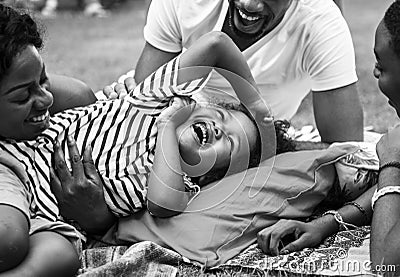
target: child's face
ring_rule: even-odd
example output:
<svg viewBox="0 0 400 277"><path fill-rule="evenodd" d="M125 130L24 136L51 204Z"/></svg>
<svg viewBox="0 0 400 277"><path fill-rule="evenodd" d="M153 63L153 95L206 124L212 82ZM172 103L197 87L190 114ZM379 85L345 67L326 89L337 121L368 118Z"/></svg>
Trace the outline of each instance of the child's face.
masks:
<svg viewBox="0 0 400 277"><path fill-rule="evenodd" d="M23 140L29 140L34 139L46 129L49 125L49 109L53 102L53 95L47 90L49 85L43 62L37 50L34 46L30 45L14 58L11 66L6 75L0 81L0 135L4 138Z"/></svg>
<svg viewBox="0 0 400 277"><path fill-rule="evenodd" d="M253 122L242 112L233 110L229 110L216 106L209 106L205 107L197 107L186 122L181 125L177 128L177 132L180 154L184 162L193 167L194 171L199 170L198 172L186 172L189 174L198 176L203 175L212 168L221 168L231 164L238 170L246 169L248 164L250 149L250 145L255 147L257 135L257 130ZM237 167L241 164L240 168Z"/></svg>
<svg viewBox="0 0 400 277"><path fill-rule="evenodd" d="M391 38L389 33L382 20L376 31L375 38L375 42L374 51L376 58L376 64L373 72L375 77L378 79L378 84L381 91L387 96L389 100L389 104L394 107L400 116L400 58L396 55L394 51L390 45Z"/></svg>

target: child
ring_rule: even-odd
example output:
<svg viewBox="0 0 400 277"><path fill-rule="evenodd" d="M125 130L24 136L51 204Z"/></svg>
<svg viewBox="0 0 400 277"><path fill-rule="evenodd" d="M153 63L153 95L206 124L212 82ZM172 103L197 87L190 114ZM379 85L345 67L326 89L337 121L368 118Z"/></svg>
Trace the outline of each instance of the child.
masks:
<svg viewBox="0 0 400 277"><path fill-rule="evenodd" d="M211 33L179 57L160 68L127 97L121 100L99 102L89 106L66 111L50 118L48 111L53 101L44 64L38 52L42 42L35 23L28 15L22 15L8 7L0 5L1 54L0 105L0 150L10 158L0 165L1 182L0 205L0 231L2 238L0 245L0 272L9 270L19 276L29 268L29 275L44 276L72 275L78 266L78 256L72 245L79 245L80 235L72 226L63 222L59 214L56 200L49 187L51 160L54 145L60 144L65 149L68 140L75 139L81 152L89 145L93 150L93 160L104 184L106 201L112 211L119 216L129 215L144 207L147 200L149 211L158 216L171 216L184 210L192 194L184 193L186 175L192 178L189 187L202 186L214 180L255 165L261 160L274 155L276 149L274 124L264 103L260 101L249 69L240 52L228 37L219 33ZM242 103L227 109L219 105L200 105L194 103L187 97L200 90L210 69L204 66L216 66L233 72L219 70L232 84ZM282 130L277 130L282 142L290 144ZM178 68L186 68L191 66L203 66L191 70L178 71ZM251 83L237 81L243 78ZM74 155L72 163L77 162Z"/></svg>

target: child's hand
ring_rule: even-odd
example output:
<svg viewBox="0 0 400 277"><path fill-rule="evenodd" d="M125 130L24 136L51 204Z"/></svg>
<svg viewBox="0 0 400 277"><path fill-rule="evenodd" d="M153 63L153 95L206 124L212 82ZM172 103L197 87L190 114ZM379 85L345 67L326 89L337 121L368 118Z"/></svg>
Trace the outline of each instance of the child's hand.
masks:
<svg viewBox="0 0 400 277"><path fill-rule="evenodd" d="M175 97L170 100L170 106L163 111L162 111L160 115L157 119L157 126L168 124L172 124L175 128L183 123L187 120L194 110L196 104L194 100L188 97Z"/></svg>

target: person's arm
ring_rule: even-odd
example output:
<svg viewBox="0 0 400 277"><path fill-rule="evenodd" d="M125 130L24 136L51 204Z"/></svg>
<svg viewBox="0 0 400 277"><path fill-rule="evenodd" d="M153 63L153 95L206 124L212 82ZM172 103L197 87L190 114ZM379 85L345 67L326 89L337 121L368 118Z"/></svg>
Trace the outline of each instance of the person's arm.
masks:
<svg viewBox="0 0 400 277"><path fill-rule="evenodd" d="M363 141L363 112L358 93L356 84L352 84L347 86L333 90L313 92L313 105L315 120L317 127L321 137L321 141L328 143L348 141Z"/></svg>
<svg viewBox="0 0 400 277"><path fill-rule="evenodd" d="M390 265L396 265L397 273L400 272L399 266L400 262L400 257L397 250L400 249L400 243L396 232L400 231L400 194L386 194L378 199L375 204L373 218L371 226L371 239L370 252L373 269L381 264ZM382 137L377 145L377 152L381 166L389 162L395 161L400 162L400 126L397 126ZM390 186L400 186L400 168L389 167L382 170L379 175L377 190Z"/></svg>
<svg viewBox="0 0 400 277"><path fill-rule="evenodd" d="M177 98L173 103L160 118L157 123L158 131L157 141L153 169L149 177L148 186L148 210L153 214L160 217L164 217L171 216L183 211L185 209L189 199L188 195L184 193L184 184L182 176L182 171L178 145L178 140L176 136L176 128L187 119L191 112L192 106L186 103L181 99ZM220 68L219 72L230 81L233 87L238 93L239 98L245 102L252 103L258 100L258 96L254 79L245 59L240 51L230 38L226 34L219 32L212 32L205 35L182 55L179 60L179 64L178 85L196 79L202 78L210 72L213 67ZM251 93L250 88L255 94Z"/></svg>
<svg viewBox="0 0 400 277"><path fill-rule="evenodd" d="M167 52L159 49L151 45L150 43L146 42L141 54L136 65L134 78L136 83L138 84L141 82L152 73L162 65L176 57L181 52Z"/></svg>
<svg viewBox="0 0 400 277"><path fill-rule="evenodd" d="M66 238L56 232L42 231L29 236L29 251L20 264L14 268L6 272L0 273L0 277L40 276L55 276L66 277L75 276L80 264L78 255L71 242Z"/></svg>
<svg viewBox="0 0 400 277"><path fill-rule="evenodd" d="M296 251L299 251L307 247L312 247L316 246L329 236L339 231L339 226L332 214L328 214L308 222L304 222L297 220L288 220L284 219L280 220L275 224L259 232L257 236L258 245L265 253L274 255L281 254L285 254ZM371 198L375 188L374 186L356 199L354 202L358 203L365 212L365 214L358 208L354 205L346 205L336 211L342 216L344 222L354 225L360 226L368 224L372 213L371 208ZM282 247L282 241L293 233L293 238Z"/></svg>
<svg viewBox="0 0 400 277"><path fill-rule="evenodd" d="M180 70L178 78L178 83L183 82L201 77L210 72L213 67L230 83L241 103L245 105L247 109L256 115L271 121L272 119L270 110L260 95L257 85L245 58L242 53L229 36L222 32L210 32L202 37L183 54L180 60Z"/></svg>
<svg viewBox="0 0 400 277"><path fill-rule="evenodd" d="M0 243L0 277L25 276L73 276L76 272L79 266L79 260L76 251L68 240L57 233L44 231L29 236L29 225L26 215L19 209L12 206L4 205L0 205L0 234L1 238Z"/></svg>
<svg viewBox="0 0 400 277"><path fill-rule="evenodd" d="M187 206L189 199L189 194L185 193L185 186L183 178L183 172L181 166L181 161L179 151L178 139L176 133L176 128L184 122L190 116L196 104L188 98L183 98L177 97L172 100L171 106L164 110L157 120L157 129L158 129L155 155L152 170L149 176L148 185L147 202L147 208L154 216L161 217L169 217L177 214L183 211Z"/></svg>
<svg viewBox="0 0 400 277"><path fill-rule="evenodd" d="M50 109L50 113L53 114L71 108L88 105L93 103L97 100L91 88L81 81L74 78L53 74L49 74L50 90L52 92L54 99L53 105Z"/></svg>

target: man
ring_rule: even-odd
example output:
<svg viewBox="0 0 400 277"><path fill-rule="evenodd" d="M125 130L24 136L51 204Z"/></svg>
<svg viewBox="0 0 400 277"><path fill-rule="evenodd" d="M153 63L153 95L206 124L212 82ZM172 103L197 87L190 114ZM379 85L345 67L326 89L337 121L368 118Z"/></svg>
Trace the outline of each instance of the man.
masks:
<svg viewBox="0 0 400 277"><path fill-rule="evenodd" d="M153 0L149 8L147 24L144 29L145 45L136 67L135 78L137 84L157 68L186 49L202 35L214 30L221 30L229 35L242 51L245 56L264 98L271 107L276 118L289 119L294 116L301 102L311 89L312 93L315 121L323 141L327 142L355 140L362 140L363 117L361 104L357 93L354 51L349 30L345 21L335 3L330 0L284 0L280 1L264 0L203 0L197 1L189 0ZM221 77L215 74L207 85L229 91L228 85L222 82Z"/></svg>

